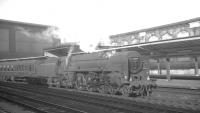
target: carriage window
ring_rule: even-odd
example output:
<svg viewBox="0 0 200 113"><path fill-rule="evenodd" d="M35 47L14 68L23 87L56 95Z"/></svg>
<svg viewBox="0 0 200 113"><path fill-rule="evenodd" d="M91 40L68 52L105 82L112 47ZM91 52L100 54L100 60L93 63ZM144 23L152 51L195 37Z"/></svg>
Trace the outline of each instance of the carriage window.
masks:
<svg viewBox="0 0 200 113"><path fill-rule="evenodd" d="M16 71L18 71L18 65L14 66L16 67Z"/></svg>
<svg viewBox="0 0 200 113"><path fill-rule="evenodd" d="M12 71L16 71L16 65L14 65L13 68L14 70Z"/></svg>
<svg viewBox="0 0 200 113"><path fill-rule="evenodd" d="M14 67L15 66L11 65L11 71L14 71Z"/></svg>
<svg viewBox="0 0 200 113"><path fill-rule="evenodd" d="M20 71L20 65L18 65L18 71Z"/></svg>
<svg viewBox="0 0 200 113"><path fill-rule="evenodd" d="M134 76L134 79L137 80L139 78L136 76Z"/></svg>
<svg viewBox="0 0 200 113"><path fill-rule="evenodd" d="M7 69L5 70L9 71L9 65L7 65Z"/></svg>
<svg viewBox="0 0 200 113"><path fill-rule="evenodd" d="M5 64L4 67L4 71L8 71L5 69L7 69Z"/></svg>
<svg viewBox="0 0 200 113"><path fill-rule="evenodd" d="M28 63L26 66L26 71L29 72L30 70L29 71L30 67L29 69L30 65Z"/></svg>
<svg viewBox="0 0 200 113"><path fill-rule="evenodd" d="M9 71L9 68L7 64L6 69L6 71Z"/></svg>
<svg viewBox="0 0 200 113"><path fill-rule="evenodd" d="M17 65L17 71L21 71L19 69L19 65Z"/></svg>
<svg viewBox="0 0 200 113"><path fill-rule="evenodd" d="M25 71L25 67L26 66L22 65L22 71Z"/></svg>
<svg viewBox="0 0 200 113"><path fill-rule="evenodd" d="M26 67L26 71L29 72L30 70L29 66L30 67L29 63Z"/></svg>
<svg viewBox="0 0 200 113"><path fill-rule="evenodd" d="M32 72L33 70L33 65L31 63L29 66L29 71Z"/></svg>
<svg viewBox="0 0 200 113"><path fill-rule="evenodd" d="M29 65L29 72L31 72L31 65Z"/></svg>
<svg viewBox="0 0 200 113"><path fill-rule="evenodd" d="M23 71L26 71L26 65L23 65Z"/></svg>
<svg viewBox="0 0 200 113"><path fill-rule="evenodd" d="M4 71L7 71L7 66L5 64L4 69Z"/></svg>
<svg viewBox="0 0 200 113"><path fill-rule="evenodd" d="M30 66L32 67L31 71L34 72L35 70L35 65L34 64Z"/></svg>
<svg viewBox="0 0 200 113"><path fill-rule="evenodd" d="M23 71L23 65L21 65L21 71Z"/></svg>
<svg viewBox="0 0 200 113"><path fill-rule="evenodd" d="M22 67L23 66L19 65L19 71L22 71Z"/></svg>
<svg viewBox="0 0 200 113"><path fill-rule="evenodd" d="M23 66L19 65L19 71L22 71L22 67Z"/></svg>
<svg viewBox="0 0 200 113"><path fill-rule="evenodd" d="M11 65L8 65L8 71L11 71Z"/></svg>
<svg viewBox="0 0 200 113"><path fill-rule="evenodd" d="M28 70L28 65L26 63L25 68L26 73Z"/></svg>
<svg viewBox="0 0 200 113"><path fill-rule="evenodd" d="M22 71L25 71L25 67L26 66L22 65Z"/></svg>

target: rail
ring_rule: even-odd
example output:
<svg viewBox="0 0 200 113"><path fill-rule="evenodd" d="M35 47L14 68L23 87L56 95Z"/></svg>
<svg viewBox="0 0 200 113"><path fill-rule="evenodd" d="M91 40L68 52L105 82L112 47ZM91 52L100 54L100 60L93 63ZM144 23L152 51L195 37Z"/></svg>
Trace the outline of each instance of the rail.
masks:
<svg viewBox="0 0 200 113"><path fill-rule="evenodd" d="M87 113L87 112L73 108L65 106L60 105L55 103L50 102L47 100L45 101L39 98L35 98L34 96L30 95L25 95L23 94L22 96L21 92L19 92L12 90L6 88L6 89L1 86L0 92L1 90L0 97L1 98L2 98L15 103L19 104L32 110L40 113L61 113L65 112L74 113Z"/></svg>
<svg viewBox="0 0 200 113"><path fill-rule="evenodd" d="M153 112L151 113L158 112L164 112L169 113L167 112L179 113L194 112L183 109L174 108L160 105L156 105L144 103L140 103L135 101L130 101L108 97L102 96L97 96L86 94L75 92L69 92L58 90L48 89L42 88L38 88L36 89L32 87L34 89L30 89L30 87L22 85L2 84L5 85L7 87L9 87L22 90L29 92L31 92L38 93L43 95L50 96L57 98L61 98L63 99L76 101L81 102L86 104L90 104L107 108L114 110L126 112L142 113Z"/></svg>

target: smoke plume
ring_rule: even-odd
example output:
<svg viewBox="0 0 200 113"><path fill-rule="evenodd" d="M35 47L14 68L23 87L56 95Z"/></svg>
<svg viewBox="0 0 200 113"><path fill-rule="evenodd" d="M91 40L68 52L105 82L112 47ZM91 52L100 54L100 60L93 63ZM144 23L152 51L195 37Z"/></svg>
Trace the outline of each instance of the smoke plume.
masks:
<svg viewBox="0 0 200 113"><path fill-rule="evenodd" d="M46 41L52 43L53 43L54 40L52 39L59 39L59 37L57 33L57 28L55 27L49 27L46 29L38 29L36 30L32 29L19 26L15 28L16 30L17 31L18 31L23 34L28 38L33 38L39 41Z"/></svg>

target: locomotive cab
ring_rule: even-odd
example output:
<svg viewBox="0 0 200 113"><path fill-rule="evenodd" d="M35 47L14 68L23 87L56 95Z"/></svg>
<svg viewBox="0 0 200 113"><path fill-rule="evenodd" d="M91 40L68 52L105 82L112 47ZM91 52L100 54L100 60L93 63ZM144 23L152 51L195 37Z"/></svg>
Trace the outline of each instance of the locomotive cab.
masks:
<svg viewBox="0 0 200 113"><path fill-rule="evenodd" d="M120 72L123 78L123 82L126 84L130 84L130 82L137 80L135 79L142 80L143 78L144 77L140 76L143 71L144 71L143 69L143 65L145 61L143 58L138 52L134 51L124 51L126 52L121 52L114 56L110 58L111 62L111 65L113 65L108 67L120 67L118 68L119 74ZM117 68L113 69L116 70L117 70Z"/></svg>
<svg viewBox="0 0 200 113"><path fill-rule="evenodd" d="M147 68L145 67L147 67L147 63L145 61L142 57L132 57L128 59L128 66L129 72L128 70L129 74L129 80L130 82L139 81L145 81L147 80L148 72Z"/></svg>
<svg viewBox="0 0 200 113"><path fill-rule="evenodd" d="M149 95L149 86L151 83L152 82L147 80L148 74L148 60L138 53L139 52L133 51L128 51L126 52L122 52L117 55L116 56L118 60L118 61L115 61L115 63L118 62L118 64L118 65L121 64L121 72L124 79L121 80L121 86L120 90L122 94L122 95L129 96L134 96ZM121 63L119 63L120 62L121 60Z"/></svg>

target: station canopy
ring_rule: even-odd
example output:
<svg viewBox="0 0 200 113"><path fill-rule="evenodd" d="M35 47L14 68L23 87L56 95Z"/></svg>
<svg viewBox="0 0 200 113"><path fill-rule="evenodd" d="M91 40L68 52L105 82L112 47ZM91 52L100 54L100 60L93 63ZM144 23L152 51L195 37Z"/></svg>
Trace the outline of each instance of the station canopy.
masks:
<svg viewBox="0 0 200 113"><path fill-rule="evenodd" d="M20 58L6 59L1 59L0 62L14 61L27 60L34 60L43 59L47 59L47 57L45 56L39 56L37 57L28 57Z"/></svg>
<svg viewBox="0 0 200 113"><path fill-rule="evenodd" d="M72 52L72 53L83 52L80 48L81 47L77 44L73 43L66 43L68 44L63 44L59 46L51 48L48 48L44 49L44 52L46 52L54 55L59 57L62 56L66 56L67 55L69 51L71 46L74 46L74 48Z"/></svg>
<svg viewBox="0 0 200 113"><path fill-rule="evenodd" d="M161 57L182 56L191 56L200 55L200 36L195 36L193 37L188 37L172 39L165 40L159 41L149 42L145 43L135 44L130 45L113 47L114 46L107 46L106 48L102 46L102 47L97 50L98 51L114 50L119 51L138 51L140 54L148 56L155 58L157 57ZM62 45L55 48L50 48L43 50L46 52L48 52L57 56L65 56L68 54L71 44L66 44L68 45ZM73 53L84 52L80 49L79 45L75 45L75 49L74 49Z"/></svg>
<svg viewBox="0 0 200 113"><path fill-rule="evenodd" d="M159 41L150 42L137 44L124 46L122 47L118 47L121 49L125 49L129 51L137 51L144 55L150 56L153 57L160 57L183 56L193 56L200 55L200 36L194 36L192 37L188 37L172 39Z"/></svg>

